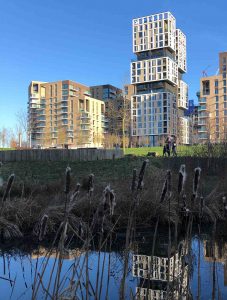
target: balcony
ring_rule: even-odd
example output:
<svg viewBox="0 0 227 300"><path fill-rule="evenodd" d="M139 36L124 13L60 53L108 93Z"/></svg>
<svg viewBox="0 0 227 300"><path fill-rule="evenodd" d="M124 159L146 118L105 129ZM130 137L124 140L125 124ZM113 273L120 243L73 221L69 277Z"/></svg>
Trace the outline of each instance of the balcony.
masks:
<svg viewBox="0 0 227 300"><path fill-rule="evenodd" d="M81 125L80 129L84 131L89 131L90 130L90 126L82 125Z"/></svg>
<svg viewBox="0 0 227 300"><path fill-rule="evenodd" d="M38 123L38 125L37 123L35 127L37 128L41 128L46 127L46 124L42 123Z"/></svg>
<svg viewBox="0 0 227 300"><path fill-rule="evenodd" d="M68 110L66 109L67 110L63 109L57 114L68 114Z"/></svg>
<svg viewBox="0 0 227 300"><path fill-rule="evenodd" d="M202 105L198 107L198 111L206 111L207 107L206 109L206 105Z"/></svg>
<svg viewBox="0 0 227 300"><path fill-rule="evenodd" d="M45 110L39 111L37 109L37 116L45 116L46 114Z"/></svg>
<svg viewBox="0 0 227 300"><path fill-rule="evenodd" d="M61 116L60 120L63 120L68 119L68 114L65 114Z"/></svg>
<svg viewBox="0 0 227 300"><path fill-rule="evenodd" d="M82 125L83 124L88 125L89 124L90 126L90 121L85 119L81 120L80 124Z"/></svg>
<svg viewBox="0 0 227 300"><path fill-rule="evenodd" d="M199 128L198 131L198 133L206 133L207 131L207 129L203 129Z"/></svg>
<svg viewBox="0 0 227 300"><path fill-rule="evenodd" d="M40 99L39 94L33 93L34 94L30 94L30 99L39 99L39 97Z"/></svg>
<svg viewBox="0 0 227 300"><path fill-rule="evenodd" d="M81 113L81 114L80 118L82 119L86 119L84 118L89 119L90 119L90 117L88 113Z"/></svg>
<svg viewBox="0 0 227 300"><path fill-rule="evenodd" d="M199 99L199 103L206 103L206 98L204 97L200 98Z"/></svg>

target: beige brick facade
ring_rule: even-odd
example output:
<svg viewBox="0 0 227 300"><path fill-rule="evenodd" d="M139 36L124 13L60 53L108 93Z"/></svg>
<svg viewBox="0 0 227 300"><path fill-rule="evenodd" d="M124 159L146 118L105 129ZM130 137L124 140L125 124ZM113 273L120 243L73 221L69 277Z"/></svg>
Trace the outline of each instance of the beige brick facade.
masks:
<svg viewBox="0 0 227 300"><path fill-rule="evenodd" d="M199 121L198 120L199 130L199 141L204 143L209 142L216 143L226 141L227 137L227 91L226 78L227 52L219 53L219 74L217 75L206 77L201 78L200 83L200 88L199 105L198 109L199 111L198 115Z"/></svg>
<svg viewBox="0 0 227 300"><path fill-rule="evenodd" d="M33 80L29 86L28 95L28 111L31 145L35 147L67 147L71 148L86 147L102 147L105 129L104 120L105 109L104 102L90 97L89 87L69 80L63 80L65 81L50 82L46 83Z"/></svg>

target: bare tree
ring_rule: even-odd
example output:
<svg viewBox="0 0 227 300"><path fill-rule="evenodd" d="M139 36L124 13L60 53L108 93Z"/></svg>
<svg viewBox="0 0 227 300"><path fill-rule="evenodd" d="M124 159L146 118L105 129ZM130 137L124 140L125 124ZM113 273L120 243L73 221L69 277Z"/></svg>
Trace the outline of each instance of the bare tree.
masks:
<svg viewBox="0 0 227 300"><path fill-rule="evenodd" d="M2 129L0 131L0 146L3 148L7 147L8 145L9 147L10 133L10 129L5 128L7 127L2 127Z"/></svg>
<svg viewBox="0 0 227 300"><path fill-rule="evenodd" d="M15 133L18 140L19 141L21 135L22 143L26 143L26 146L29 146L29 136L31 133L33 128L32 127L30 123L29 125L28 115L26 111L25 110L21 110L16 113L16 120Z"/></svg>
<svg viewBox="0 0 227 300"><path fill-rule="evenodd" d="M109 124L108 127L108 135L111 136L118 137L117 139L119 144L126 145L130 144L129 143L130 131L130 120L131 116L130 111L130 100L124 93L119 95L116 99L110 100L106 103L106 115L108 119Z"/></svg>

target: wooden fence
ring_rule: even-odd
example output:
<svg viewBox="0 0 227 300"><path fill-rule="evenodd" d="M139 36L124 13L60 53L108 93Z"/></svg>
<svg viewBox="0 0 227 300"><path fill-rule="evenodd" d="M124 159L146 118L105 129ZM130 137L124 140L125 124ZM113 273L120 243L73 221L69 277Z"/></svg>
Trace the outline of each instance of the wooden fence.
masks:
<svg viewBox="0 0 227 300"><path fill-rule="evenodd" d="M44 149L14 150L0 151L0 162L28 161L85 161L100 160L120 158L124 156L122 149L100 149L84 148L82 149Z"/></svg>

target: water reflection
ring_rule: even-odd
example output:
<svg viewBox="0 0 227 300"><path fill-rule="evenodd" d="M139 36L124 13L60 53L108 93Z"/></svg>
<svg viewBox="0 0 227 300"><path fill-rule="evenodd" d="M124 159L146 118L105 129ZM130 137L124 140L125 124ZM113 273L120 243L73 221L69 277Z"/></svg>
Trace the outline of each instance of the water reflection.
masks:
<svg viewBox="0 0 227 300"><path fill-rule="evenodd" d="M166 233L158 235L153 250L153 235L141 233L135 238L134 243L129 255L129 263L126 281L126 288L125 299L136 300L180 300L197 299L206 300L227 299L227 239L219 239L207 234L199 237L195 232L189 240L185 236L179 237L176 242L173 236L169 237ZM41 273L46 256L50 256L42 282L43 287L47 287L51 273L58 255L55 249L51 250L47 247L41 246L35 249L29 249L29 251L12 249L2 251L0 258L0 299L31 299L33 285L36 271ZM110 251L99 252L95 249L88 254L89 291L87 299L95 299L94 294L97 290L99 294L98 299L119 299L121 283L125 261L124 252L124 237L122 242L117 238ZM67 279L62 286L62 292L68 288L70 280L69 270L76 265L76 274L72 283L78 282L78 274L81 270L80 286L74 291L75 299L86 299L86 269L84 264L86 253L78 247L73 247L62 255L62 278ZM43 299L43 291L41 286L37 299ZM98 269L99 273L98 283L96 288ZM52 290L52 284L49 289ZM9 281L1 278L12 280Z"/></svg>
<svg viewBox="0 0 227 300"><path fill-rule="evenodd" d="M186 242L183 240L179 241L176 246L169 249L168 242L168 237L157 240L158 244L156 248L153 257L151 251L148 251L144 253L141 250L147 248L140 245L141 252L133 255L133 276L138 278L138 284L136 288L136 299L145 300L149 300L153 299L157 300L166 299L180 299L184 300L189 299L190 292L188 287L189 285L189 268L186 260L188 253L188 248ZM155 254L159 252L159 256Z"/></svg>
<svg viewBox="0 0 227 300"><path fill-rule="evenodd" d="M31 251L31 258L33 259L37 259L45 257L48 255L51 258L59 258L59 251L56 249L50 249L43 247L39 247L36 249ZM62 259L67 260L73 260L78 257L84 252L79 249L80 248L77 248L73 249L68 249L61 253Z"/></svg>

